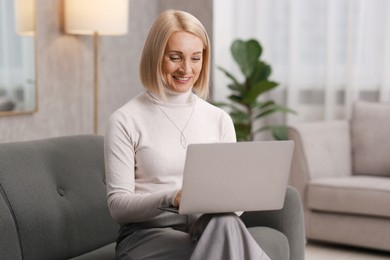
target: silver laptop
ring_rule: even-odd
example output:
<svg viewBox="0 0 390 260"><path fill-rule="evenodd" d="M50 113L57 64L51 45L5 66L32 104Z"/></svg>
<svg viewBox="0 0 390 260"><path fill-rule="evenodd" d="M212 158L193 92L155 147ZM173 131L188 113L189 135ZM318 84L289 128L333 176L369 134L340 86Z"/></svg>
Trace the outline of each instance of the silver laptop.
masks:
<svg viewBox="0 0 390 260"><path fill-rule="evenodd" d="M216 213L242 211L273 210L282 209L284 202L285 194L289 176L294 144L292 140L286 141L262 141L229 143L195 144L188 145L184 170L182 190L179 214L204 213Z"/></svg>

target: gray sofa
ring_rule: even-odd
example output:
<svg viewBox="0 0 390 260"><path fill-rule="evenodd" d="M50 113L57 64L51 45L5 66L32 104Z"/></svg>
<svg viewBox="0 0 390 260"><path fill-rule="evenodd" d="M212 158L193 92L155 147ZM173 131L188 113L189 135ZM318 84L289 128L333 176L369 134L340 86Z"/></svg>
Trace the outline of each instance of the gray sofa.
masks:
<svg viewBox="0 0 390 260"><path fill-rule="evenodd" d="M118 227L111 218L106 203L106 195L104 179L103 136L81 135L11 143L0 143L0 260L34 259L40 260L71 259L89 259L94 260L115 258L115 243ZM294 188L288 187L285 204L283 210L264 212L248 212L243 214L242 218L255 238L272 259L283 259L300 260L304 259L304 240L303 211L298 192Z"/></svg>
<svg viewBox="0 0 390 260"><path fill-rule="evenodd" d="M372 103L359 101L353 104L351 120L325 121L305 123L293 126L289 130L289 138L295 141L295 149L290 183L299 191L303 200L306 230L306 237L310 239L390 251L390 107L390 103Z"/></svg>

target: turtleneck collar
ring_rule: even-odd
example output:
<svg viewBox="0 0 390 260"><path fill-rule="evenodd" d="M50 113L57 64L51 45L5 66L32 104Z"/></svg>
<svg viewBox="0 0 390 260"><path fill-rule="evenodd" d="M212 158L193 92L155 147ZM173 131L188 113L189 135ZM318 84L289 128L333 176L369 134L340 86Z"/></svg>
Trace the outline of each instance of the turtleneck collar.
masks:
<svg viewBox="0 0 390 260"><path fill-rule="evenodd" d="M194 102L194 98L195 94L192 93L192 89L191 89L186 92L182 93L178 93L173 91L166 88L164 88L165 98L167 100L163 101L162 99L158 94L148 91L151 96L158 101L167 104L190 104Z"/></svg>

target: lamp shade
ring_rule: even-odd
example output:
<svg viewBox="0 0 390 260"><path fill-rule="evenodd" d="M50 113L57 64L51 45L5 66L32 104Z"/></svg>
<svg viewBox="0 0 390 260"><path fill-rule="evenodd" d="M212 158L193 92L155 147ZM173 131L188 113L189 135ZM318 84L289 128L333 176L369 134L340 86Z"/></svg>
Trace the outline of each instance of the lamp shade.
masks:
<svg viewBox="0 0 390 260"><path fill-rule="evenodd" d="M64 0L65 22L65 31L70 34L86 34L88 35L96 33L100 35L122 35L127 33L128 29L128 14L129 0Z"/></svg>
<svg viewBox="0 0 390 260"><path fill-rule="evenodd" d="M22 35L34 35L35 29L35 9L34 0L16 0L14 1L15 7L15 29L17 34Z"/></svg>

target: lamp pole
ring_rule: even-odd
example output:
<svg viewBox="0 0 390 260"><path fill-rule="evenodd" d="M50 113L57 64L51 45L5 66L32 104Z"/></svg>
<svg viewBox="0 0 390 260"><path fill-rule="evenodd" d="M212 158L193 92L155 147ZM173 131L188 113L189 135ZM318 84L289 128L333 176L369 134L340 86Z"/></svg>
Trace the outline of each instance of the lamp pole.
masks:
<svg viewBox="0 0 390 260"><path fill-rule="evenodd" d="M94 69L93 80L93 128L94 134L98 134L98 124L99 104L99 92L98 71L98 33L99 32L95 31L93 36L94 40L93 69Z"/></svg>
<svg viewBox="0 0 390 260"><path fill-rule="evenodd" d="M117 0L113 1L107 0L85 0L81 1L77 0L64 0L65 32L69 34L88 35L93 35L93 102L93 133L98 135L99 125L99 63L98 40L99 35L123 35L127 34L128 28L128 22L129 0Z"/></svg>

